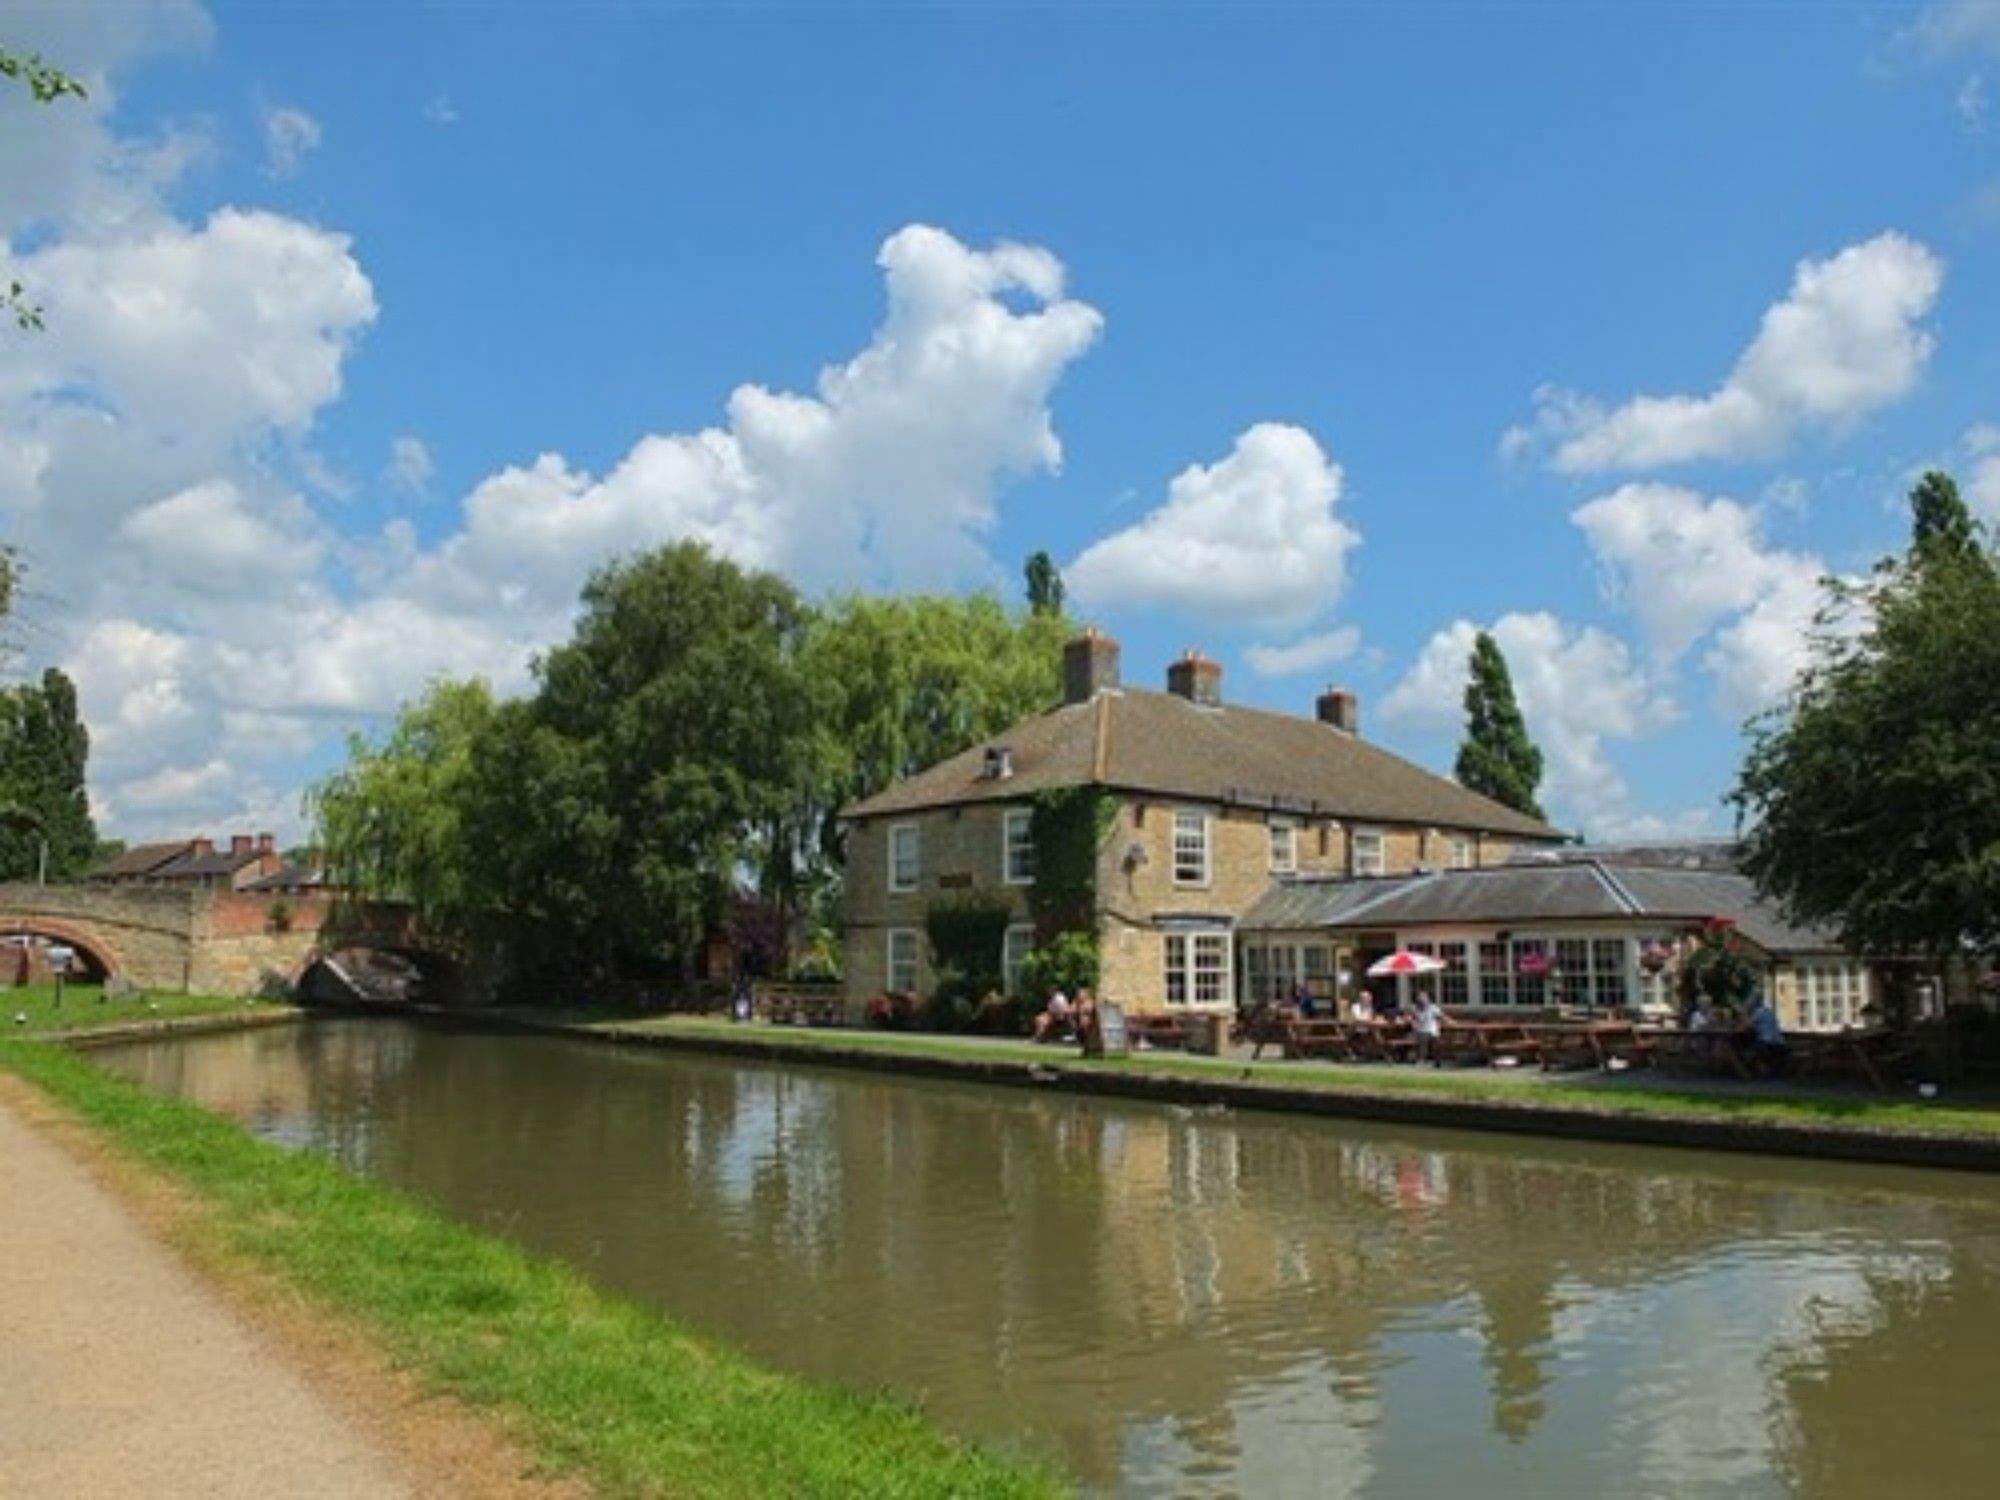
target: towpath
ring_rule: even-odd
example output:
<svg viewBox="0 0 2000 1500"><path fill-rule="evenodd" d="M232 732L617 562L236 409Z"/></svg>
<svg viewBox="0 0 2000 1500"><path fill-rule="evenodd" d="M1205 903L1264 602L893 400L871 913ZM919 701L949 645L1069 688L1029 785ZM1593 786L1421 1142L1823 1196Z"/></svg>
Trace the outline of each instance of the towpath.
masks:
<svg viewBox="0 0 2000 1500"><path fill-rule="evenodd" d="M81 1165L37 1130L0 1093L0 1497L119 1499L123 1497L246 1497L367 1497L372 1500L417 1494L420 1488L371 1434L315 1391Z"/></svg>

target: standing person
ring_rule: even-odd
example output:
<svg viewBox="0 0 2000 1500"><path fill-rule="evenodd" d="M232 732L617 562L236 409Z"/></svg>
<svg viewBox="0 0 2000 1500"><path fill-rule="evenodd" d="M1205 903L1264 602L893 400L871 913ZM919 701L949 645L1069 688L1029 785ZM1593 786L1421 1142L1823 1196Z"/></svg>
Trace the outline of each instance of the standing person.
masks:
<svg viewBox="0 0 2000 1500"><path fill-rule="evenodd" d="M1419 1065L1427 1061L1434 1066L1442 1066L1437 1050L1443 1015L1442 1010L1428 990L1419 993L1412 1023L1416 1042L1415 1060Z"/></svg>

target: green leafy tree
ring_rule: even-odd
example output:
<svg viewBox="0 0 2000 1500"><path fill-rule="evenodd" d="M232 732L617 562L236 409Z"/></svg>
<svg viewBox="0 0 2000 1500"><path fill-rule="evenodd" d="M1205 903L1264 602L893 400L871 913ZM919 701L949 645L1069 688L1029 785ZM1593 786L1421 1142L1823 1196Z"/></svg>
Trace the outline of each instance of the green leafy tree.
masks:
<svg viewBox="0 0 2000 1500"><path fill-rule="evenodd" d="M98 848L85 785L90 736L79 715L74 684L63 672L49 668L38 683L23 684L0 693L0 879L32 878L41 873L46 850L46 872L51 879L73 879L88 870Z"/></svg>
<svg viewBox="0 0 2000 1500"><path fill-rule="evenodd" d="M36 103L49 103L68 95L84 98L87 92L80 82L32 53L26 56L0 46L0 77L24 84ZM12 317L22 330L37 330L43 325L40 309L28 299L27 290L21 282L12 278L0 284L0 314ZM0 577L0 617L5 615L4 576ZM4 560L0 560L0 576L5 572Z"/></svg>
<svg viewBox="0 0 2000 1500"><path fill-rule="evenodd" d="M471 855L466 824L479 760L491 745L499 709L484 681L435 682L418 702L407 706L379 746L357 735L349 738L347 764L312 787L306 802L329 867L343 884L367 896L409 901L440 930L464 932L497 896Z"/></svg>
<svg viewBox="0 0 2000 1500"><path fill-rule="evenodd" d="M706 930L742 869L770 856L760 839L784 813L812 766L810 703L797 689L796 661L809 614L793 588L773 575L746 571L693 543L669 547L601 571L587 584L575 638L545 658L527 725L532 741L519 794L568 809L538 854L540 867L568 884L570 899L553 900L548 916L568 946L641 964L673 958L690 974Z"/></svg>
<svg viewBox="0 0 2000 1500"><path fill-rule="evenodd" d="M1059 616L1063 613L1066 590L1060 573L1049 553L1044 550L1037 550L1028 559L1024 569L1027 600L1033 614Z"/></svg>
<svg viewBox="0 0 2000 1500"><path fill-rule="evenodd" d="M1885 561L1863 585L1833 585L1808 660L1785 706L1751 727L1752 744L1732 795L1744 824L1744 868L1797 919L1834 924L1854 952L1940 956L1972 948L2000 951L2000 684L2000 572L1944 476L1927 475L1912 494L1913 539L1906 555Z"/></svg>
<svg viewBox="0 0 2000 1500"><path fill-rule="evenodd" d="M1468 727L1456 759L1455 776L1462 785L1536 819L1545 816L1535 796L1543 773L1543 755L1530 737L1515 698L1511 677L1503 654L1490 634L1481 630L1475 639L1464 702Z"/></svg>

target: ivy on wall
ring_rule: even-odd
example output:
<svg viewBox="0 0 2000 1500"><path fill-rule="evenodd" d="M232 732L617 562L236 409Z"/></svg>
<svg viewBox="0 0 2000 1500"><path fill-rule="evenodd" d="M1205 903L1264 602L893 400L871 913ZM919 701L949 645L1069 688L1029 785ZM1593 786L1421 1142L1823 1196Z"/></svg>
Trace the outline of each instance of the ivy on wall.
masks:
<svg viewBox="0 0 2000 1500"><path fill-rule="evenodd" d="M1046 944L1062 933L1095 934L1098 856L1116 817L1116 804L1110 795L1095 786L1054 787L1036 794L1032 804L1030 827L1036 873L1028 897L1038 944Z"/></svg>
<svg viewBox="0 0 2000 1500"><path fill-rule="evenodd" d="M1012 916L1005 901L990 897L968 896L936 902L926 909L925 925L940 994L977 996L1001 987L1001 947Z"/></svg>

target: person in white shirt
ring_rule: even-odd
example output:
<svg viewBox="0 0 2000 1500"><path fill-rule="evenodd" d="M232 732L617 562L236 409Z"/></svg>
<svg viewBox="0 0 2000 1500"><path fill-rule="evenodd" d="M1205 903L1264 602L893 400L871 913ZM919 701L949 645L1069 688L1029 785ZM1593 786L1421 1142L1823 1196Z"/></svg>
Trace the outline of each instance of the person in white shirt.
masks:
<svg viewBox="0 0 2000 1500"><path fill-rule="evenodd" d="M1442 1065L1436 1052L1444 1012L1429 992L1421 992L1412 1017L1416 1043L1415 1061L1419 1064L1427 1061L1436 1066Z"/></svg>

